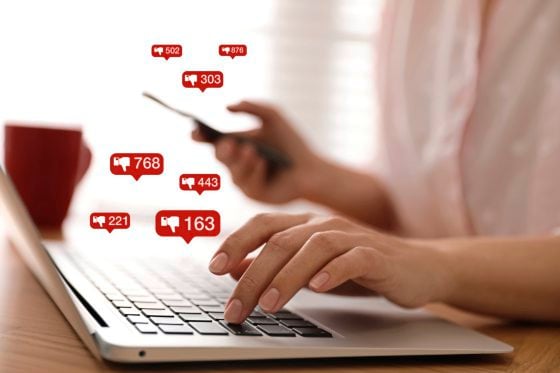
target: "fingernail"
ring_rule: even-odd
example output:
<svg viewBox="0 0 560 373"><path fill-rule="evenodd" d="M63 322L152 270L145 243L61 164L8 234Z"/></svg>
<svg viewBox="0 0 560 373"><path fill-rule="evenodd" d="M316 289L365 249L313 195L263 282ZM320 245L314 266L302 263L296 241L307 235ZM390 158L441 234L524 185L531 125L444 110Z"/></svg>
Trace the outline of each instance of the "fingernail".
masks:
<svg viewBox="0 0 560 373"><path fill-rule="evenodd" d="M241 318L242 310L243 307L241 301L237 299L233 299L229 304L229 305L226 309L224 315L225 321L233 323L237 323L241 322Z"/></svg>
<svg viewBox="0 0 560 373"><path fill-rule="evenodd" d="M260 298L259 305L262 309L268 312L268 311L272 311L276 305L279 299L280 294L278 290L275 288L271 288Z"/></svg>
<svg viewBox="0 0 560 373"><path fill-rule="evenodd" d="M312 278L310 282L310 287L317 289L319 289L324 285L326 284L330 277L330 275L326 272L321 272Z"/></svg>
<svg viewBox="0 0 560 373"><path fill-rule="evenodd" d="M223 271L226 268L228 260L228 254L224 252L220 253L212 259L209 265L209 270L213 273L219 273Z"/></svg>

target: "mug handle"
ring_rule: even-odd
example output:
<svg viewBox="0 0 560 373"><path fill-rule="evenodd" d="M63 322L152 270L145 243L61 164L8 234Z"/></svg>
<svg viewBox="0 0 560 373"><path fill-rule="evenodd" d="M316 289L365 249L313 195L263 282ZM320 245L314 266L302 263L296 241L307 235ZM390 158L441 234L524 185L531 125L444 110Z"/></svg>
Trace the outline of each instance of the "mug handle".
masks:
<svg viewBox="0 0 560 373"><path fill-rule="evenodd" d="M92 152L83 139L81 141L81 146L79 158L78 163L78 170L77 174L76 183L77 184L82 180L88 169L90 165L92 157Z"/></svg>

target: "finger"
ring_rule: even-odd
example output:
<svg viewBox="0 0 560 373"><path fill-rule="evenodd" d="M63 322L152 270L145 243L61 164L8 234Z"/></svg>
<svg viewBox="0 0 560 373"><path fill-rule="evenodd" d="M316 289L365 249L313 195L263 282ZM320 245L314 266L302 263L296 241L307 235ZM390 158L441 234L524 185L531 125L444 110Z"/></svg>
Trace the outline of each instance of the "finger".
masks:
<svg viewBox="0 0 560 373"><path fill-rule="evenodd" d="M248 268L251 263L253 262L254 258L247 258L243 260L242 260L237 267L233 268L230 272L230 274L234 279L238 281L242 276Z"/></svg>
<svg viewBox="0 0 560 373"><path fill-rule="evenodd" d="M368 244L366 235L343 232L336 230L314 233L298 252L289 261L277 274L270 283L268 287L259 300L259 306L267 312L274 313L288 302L301 288L305 287L311 278L324 266L331 260L358 245L363 243Z"/></svg>
<svg viewBox="0 0 560 373"><path fill-rule="evenodd" d="M240 146L237 159L233 162L229 166L233 181L237 185L243 188L253 172L256 164L259 159L255 149L251 144L245 144Z"/></svg>
<svg viewBox="0 0 560 373"><path fill-rule="evenodd" d="M349 280L355 280L367 275L369 280L373 280L374 283L381 283L387 280L388 272L387 257L377 250L369 247L362 246L358 246L335 258L323 267L309 282L309 287L313 290L319 292L324 292L339 286Z"/></svg>
<svg viewBox="0 0 560 373"><path fill-rule="evenodd" d="M285 230L291 227L302 224L310 220L312 216L311 214L297 214L267 213L256 215L240 228L227 237L218 250L214 255L209 268L212 273L217 274L225 274L237 266L246 255L259 247L267 241L274 234Z"/></svg>
<svg viewBox="0 0 560 373"><path fill-rule="evenodd" d="M191 132L191 137L194 141L201 142L207 142L207 141L200 131L201 130L195 129Z"/></svg>
<svg viewBox="0 0 560 373"><path fill-rule="evenodd" d="M367 296L378 296L378 293L366 287L361 285L354 281L349 280L336 287L329 290L328 293L338 295L362 297Z"/></svg>
<svg viewBox="0 0 560 373"><path fill-rule="evenodd" d="M272 236L241 277L230 298L230 302L236 301L236 307L232 310L226 309L224 316L227 321L237 323L242 322L255 307L264 290L268 288L270 283L282 269L316 232L326 230L331 221L321 221L319 222L312 222L295 226Z"/></svg>
<svg viewBox="0 0 560 373"><path fill-rule="evenodd" d="M220 140L216 143L215 150L215 155L217 159L223 163L228 167L233 164L233 163L237 157L238 149L239 147L237 143L234 139L226 137Z"/></svg>
<svg viewBox="0 0 560 373"><path fill-rule="evenodd" d="M267 181L266 174L267 176L267 163L263 158L258 158L254 165L251 175L247 178L245 188L248 195L255 194L267 187L266 183Z"/></svg>
<svg viewBox="0 0 560 373"><path fill-rule="evenodd" d="M238 103L228 106L227 109L232 112L239 112L251 114L256 116L264 120L264 122L271 119L278 118L279 115L277 109L272 106L266 104L258 103L251 101L242 101Z"/></svg>
<svg viewBox="0 0 560 373"><path fill-rule="evenodd" d="M262 133L262 132L261 128L258 128L254 129L245 131L229 132L226 134L231 135L232 135L239 138L259 138Z"/></svg>

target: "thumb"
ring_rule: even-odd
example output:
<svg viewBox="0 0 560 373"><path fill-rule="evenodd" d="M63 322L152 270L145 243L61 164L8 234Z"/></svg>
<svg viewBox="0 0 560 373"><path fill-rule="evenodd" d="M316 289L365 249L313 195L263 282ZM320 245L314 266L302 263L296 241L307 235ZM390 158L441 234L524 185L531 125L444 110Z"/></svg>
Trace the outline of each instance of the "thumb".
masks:
<svg viewBox="0 0 560 373"><path fill-rule="evenodd" d="M260 128L256 128L258 129L255 129L244 131L229 132L225 134L228 135L232 135L237 137L252 138L258 138L260 134ZM191 137L193 141L200 142L210 142L199 129L194 129L191 133Z"/></svg>
<svg viewBox="0 0 560 373"><path fill-rule="evenodd" d="M236 113L240 112L250 114L256 116L260 118L265 122L278 117L279 115L277 109L273 106L267 104L259 103L251 101L242 101L238 103L228 106L227 109L232 112Z"/></svg>

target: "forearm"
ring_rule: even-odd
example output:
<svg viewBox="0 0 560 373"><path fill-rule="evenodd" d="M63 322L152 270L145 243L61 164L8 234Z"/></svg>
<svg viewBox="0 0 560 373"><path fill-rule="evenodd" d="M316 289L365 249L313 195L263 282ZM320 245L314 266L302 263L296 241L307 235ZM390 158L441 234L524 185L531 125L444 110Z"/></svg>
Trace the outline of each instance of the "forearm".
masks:
<svg viewBox="0 0 560 373"><path fill-rule="evenodd" d="M560 238L493 238L447 239L429 242L437 248L447 260L450 282L449 291L444 302L467 310L514 319L560 321Z"/></svg>
<svg viewBox="0 0 560 373"><path fill-rule="evenodd" d="M347 168L330 162L322 162L314 172L310 173L303 197L308 200L325 206L375 227L385 230L391 230L394 225L394 213L388 195L379 182L374 176Z"/></svg>

